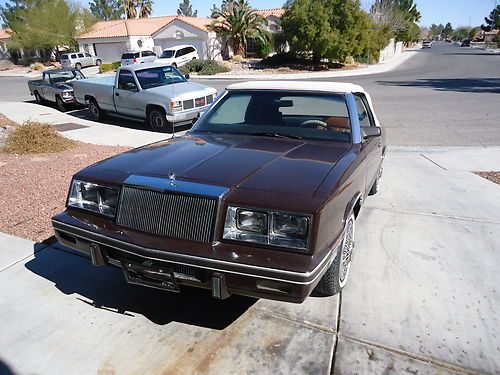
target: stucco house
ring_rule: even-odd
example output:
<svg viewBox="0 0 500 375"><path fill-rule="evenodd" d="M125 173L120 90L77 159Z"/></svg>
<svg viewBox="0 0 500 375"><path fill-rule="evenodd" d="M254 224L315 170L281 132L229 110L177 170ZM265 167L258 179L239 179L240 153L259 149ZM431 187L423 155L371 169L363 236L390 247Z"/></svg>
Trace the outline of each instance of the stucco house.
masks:
<svg viewBox="0 0 500 375"><path fill-rule="evenodd" d="M0 29L0 59L9 59L10 55L8 51L7 44L10 39L10 34L9 34L7 29Z"/></svg>
<svg viewBox="0 0 500 375"><path fill-rule="evenodd" d="M93 26L92 30L79 36L77 40L80 50L100 57L103 62L110 62L119 61L122 54L129 50L151 50L158 54L166 48L182 44L189 44L194 46L198 51L200 58L207 59L221 60L228 55L223 44L208 27L213 19L196 17L172 16L162 16L137 19L102 21ZM268 31L273 34L280 30L280 18L285 10L281 8L257 10L268 20ZM254 47L251 41L248 46L248 52L252 54Z"/></svg>
<svg viewBox="0 0 500 375"><path fill-rule="evenodd" d="M200 58L221 60L221 46L216 37L215 33L208 30L207 26L211 23L211 19L206 18L175 16L164 16L138 19L107 21L99 22L88 32L79 36L77 40L80 50L98 56L105 62L119 61L123 52L130 50L151 50L159 54L163 49L180 44L191 44L197 48Z"/></svg>

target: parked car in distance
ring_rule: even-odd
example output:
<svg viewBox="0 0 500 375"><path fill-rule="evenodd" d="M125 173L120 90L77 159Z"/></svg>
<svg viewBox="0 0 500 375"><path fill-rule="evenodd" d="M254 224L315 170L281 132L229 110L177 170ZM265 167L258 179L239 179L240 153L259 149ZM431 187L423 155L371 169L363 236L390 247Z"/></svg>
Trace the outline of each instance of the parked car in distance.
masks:
<svg viewBox="0 0 500 375"><path fill-rule="evenodd" d="M462 47L470 47L471 45L471 41L470 39L466 39L462 41L460 45Z"/></svg>
<svg viewBox="0 0 500 375"><path fill-rule="evenodd" d="M383 129L378 121L369 95L358 85L331 82L255 81L230 85L184 136L148 145L94 164L75 174L71 182L65 211L52 218L56 236L61 244L89 255L94 265L113 265L123 268L127 282L176 292L186 285L208 289L216 299L236 294L300 303L314 290L323 296L340 293L347 280L355 243L355 222L368 195L378 192L386 146Z"/></svg>
<svg viewBox="0 0 500 375"><path fill-rule="evenodd" d="M72 68L63 68L61 69L54 69L44 71L40 80L32 80L28 81L28 87L31 93L35 98L38 104L44 104L47 102L54 102L60 111L66 111L71 104L76 104L73 86L74 82L86 78L80 70Z"/></svg>
<svg viewBox="0 0 500 375"><path fill-rule="evenodd" d="M198 53L195 47L191 45L179 45L181 46L172 47L164 50L156 61L156 62L161 63L167 63L172 65L176 67L181 66L192 60L199 59Z"/></svg>
<svg viewBox="0 0 500 375"><path fill-rule="evenodd" d="M72 53L65 53L61 54L60 58L60 62L63 67L68 68L72 68L81 69L85 67L93 66L97 66L101 65L102 61L99 57L93 56L88 53L84 52L76 52Z"/></svg>
<svg viewBox="0 0 500 375"><path fill-rule="evenodd" d="M157 56L154 52L146 50L140 51L129 51L123 54L121 58L121 66L126 66L126 65L146 63L153 62L157 59Z"/></svg>
<svg viewBox="0 0 500 375"><path fill-rule="evenodd" d="M426 40L422 42L422 49L429 48L429 50L432 46L433 42L428 40Z"/></svg>
<svg viewBox="0 0 500 375"><path fill-rule="evenodd" d="M200 113L208 108L217 96L217 90L205 85L188 81L189 76L184 76L172 65L149 63L151 64L130 65L119 68L115 76L92 78L77 82L74 87L76 100L80 103L88 105L91 116L96 120L100 120L104 114L118 115L134 119L148 120L153 129L160 132L166 132L171 131L173 126L185 125L191 123L198 117Z"/></svg>

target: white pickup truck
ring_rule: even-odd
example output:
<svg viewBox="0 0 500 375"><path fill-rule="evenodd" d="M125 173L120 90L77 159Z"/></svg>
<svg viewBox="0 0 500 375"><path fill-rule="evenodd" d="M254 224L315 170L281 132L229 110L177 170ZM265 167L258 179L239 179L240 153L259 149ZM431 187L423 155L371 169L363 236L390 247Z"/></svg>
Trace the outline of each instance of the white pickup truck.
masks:
<svg viewBox="0 0 500 375"><path fill-rule="evenodd" d="M80 103L88 106L91 116L98 121L106 114L142 120L148 120L153 129L160 132L170 131L174 126L183 125L193 122L215 99L217 95L216 89L208 86L188 81L189 76L184 76L175 68L168 64L145 64L131 65L120 67L115 76L92 78L74 82L74 88L75 99Z"/></svg>

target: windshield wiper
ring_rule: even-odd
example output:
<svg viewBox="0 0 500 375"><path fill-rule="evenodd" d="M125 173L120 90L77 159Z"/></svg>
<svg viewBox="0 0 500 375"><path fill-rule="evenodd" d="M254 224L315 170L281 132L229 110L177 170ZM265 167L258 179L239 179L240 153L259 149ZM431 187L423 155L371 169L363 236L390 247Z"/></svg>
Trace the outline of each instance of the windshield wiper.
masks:
<svg viewBox="0 0 500 375"><path fill-rule="evenodd" d="M282 134L269 132L260 132L258 133L251 133L251 135L262 136L279 138L286 139L297 139L302 140L303 138L299 136L295 135Z"/></svg>

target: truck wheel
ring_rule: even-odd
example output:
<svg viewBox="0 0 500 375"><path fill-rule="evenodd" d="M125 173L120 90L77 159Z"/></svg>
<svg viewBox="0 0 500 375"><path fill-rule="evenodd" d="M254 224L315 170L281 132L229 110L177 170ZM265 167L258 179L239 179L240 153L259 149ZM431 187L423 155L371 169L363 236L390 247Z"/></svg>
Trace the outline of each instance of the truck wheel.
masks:
<svg viewBox="0 0 500 375"><path fill-rule="evenodd" d="M354 213L351 213L346 223L340 250L333 262L327 270L315 288L315 292L323 296L331 296L340 293L347 281L351 263L354 246L355 218Z"/></svg>
<svg viewBox="0 0 500 375"><path fill-rule="evenodd" d="M380 183L380 179L382 174L382 167L381 167L378 173L375 181L368 194L370 195L374 195L378 192Z"/></svg>
<svg viewBox="0 0 500 375"><path fill-rule="evenodd" d="M80 63L76 63L75 66L76 69L81 70L82 68L82 64Z"/></svg>
<svg viewBox="0 0 500 375"><path fill-rule="evenodd" d="M95 100L90 100L88 105L90 116L91 114L92 119L99 121L103 119L104 115L104 113Z"/></svg>
<svg viewBox="0 0 500 375"><path fill-rule="evenodd" d="M173 62L175 63L172 63L172 66L175 68L177 68L177 63Z"/></svg>
<svg viewBox="0 0 500 375"><path fill-rule="evenodd" d="M65 104L62 99L58 96L56 96L56 106L58 110L62 112L66 112L67 110L67 108Z"/></svg>
<svg viewBox="0 0 500 375"><path fill-rule="evenodd" d="M37 103L38 104L43 105L45 104L44 100L38 92L35 92L34 95L35 99Z"/></svg>
<svg viewBox="0 0 500 375"><path fill-rule="evenodd" d="M155 131L164 133L170 131L172 128L171 124L166 118L166 116L164 111L159 109L154 109L150 111L149 116L149 121L151 126Z"/></svg>
<svg viewBox="0 0 500 375"><path fill-rule="evenodd" d="M96 66L100 66L102 63L103 62L99 59L97 59L96 62Z"/></svg>

